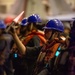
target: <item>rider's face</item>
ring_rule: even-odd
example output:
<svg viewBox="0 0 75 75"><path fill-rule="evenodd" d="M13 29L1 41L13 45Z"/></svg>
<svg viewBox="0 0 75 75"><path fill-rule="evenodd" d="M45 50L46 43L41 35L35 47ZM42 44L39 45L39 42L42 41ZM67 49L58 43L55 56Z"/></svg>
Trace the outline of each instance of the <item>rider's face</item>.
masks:
<svg viewBox="0 0 75 75"><path fill-rule="evenodd" d="M53 31L49 29L45 29L45 38L48 40L51 36L52 32Z"/></svg>
<svg viewBox="0 0 75 75"><path fill-rule="evenodd" d="M2 33L2 29L0 29L0 36Z"/></svg>

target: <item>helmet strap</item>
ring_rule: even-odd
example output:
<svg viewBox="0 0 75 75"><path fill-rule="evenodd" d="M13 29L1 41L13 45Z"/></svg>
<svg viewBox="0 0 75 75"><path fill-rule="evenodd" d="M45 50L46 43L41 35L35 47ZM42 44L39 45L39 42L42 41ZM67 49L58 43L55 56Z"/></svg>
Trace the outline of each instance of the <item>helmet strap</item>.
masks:
<svg viewBox="0 0 75 75"><path fill-rule="evenodd" d="M49 37L49 40L51 40L53 35L55 31L53 29L52 32L50 39Z"/></svg>
<svg viewBox="0 0 75 75"><path fill-rule="evenodd" d="M31 23L30 28L30 30L32 30L34 25L32 24L34 23Z"/></svg>
<svg viewBox="0 0 75 75"><path fill-rule="evenodd" d="M31 31L33 28L33 23L29 23L27 26L28 31Z"/></svg>

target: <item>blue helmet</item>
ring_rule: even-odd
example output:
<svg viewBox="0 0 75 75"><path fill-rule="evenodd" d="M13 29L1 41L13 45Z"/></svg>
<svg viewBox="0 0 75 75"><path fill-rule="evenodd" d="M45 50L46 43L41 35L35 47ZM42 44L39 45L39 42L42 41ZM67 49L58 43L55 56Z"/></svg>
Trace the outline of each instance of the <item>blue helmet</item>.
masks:
<svg viewBox="0 0 75 75"><path fill-rule="evenodd" d="M27 24L27 18L25 18L21 21L20 25L21 23L21 26L26 26Z"/></svg>
<svg viewBox="0 0 75 75"><path fill-rule="evenodd" d="M0 27L1 29L5 29L6 27L6 26L3 20L0 20Z"/></svg>
<svg viewBox="0 0 75 75"><path fill-rule="evenodd" d="M64 31L64 26L62 22L60 20L56 19L53 19L49 21L48 22L44 28L45 29L51 29L56 30L62 32Z"/></svg>
<svg viewBox="0 0 75 75"><path fill-rule="evenodd" d="M32 23L37 23L41 22L41 20L40 16L36 14L31 14L33 15L29 16L27 22Z"/></svg>
<svg viewBox="0 0 75 75"><path fill-rule="evenodd" d="M32 15L36 17L38 22L42 22L42 21L39 15L38 14L34 14Z"/></svg>

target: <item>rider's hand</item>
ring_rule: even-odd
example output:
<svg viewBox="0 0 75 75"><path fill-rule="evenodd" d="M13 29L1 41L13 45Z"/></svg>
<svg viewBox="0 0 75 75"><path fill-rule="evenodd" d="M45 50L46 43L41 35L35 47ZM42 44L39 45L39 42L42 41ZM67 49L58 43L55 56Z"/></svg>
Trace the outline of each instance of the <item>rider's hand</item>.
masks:
<svg viewBox="0 0 75 75"><path fill-rule="evenodd" d="M8 32L9 33L13 36L15 33L16 35L16 31L14 27L14 26L11 26Z"/></svg>

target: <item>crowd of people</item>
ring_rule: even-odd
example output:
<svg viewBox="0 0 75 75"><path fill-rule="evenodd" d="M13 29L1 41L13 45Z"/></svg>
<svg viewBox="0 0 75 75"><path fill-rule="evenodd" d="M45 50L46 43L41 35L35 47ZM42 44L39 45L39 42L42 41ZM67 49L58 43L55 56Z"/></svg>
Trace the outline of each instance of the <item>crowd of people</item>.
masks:
<svg viewBox="0 0 75 75"><path fill-rule="evenodd" d="M75 52L74 50L75 44L74 46L75 36L74 37L75 29L75 22L74 18L71 26L67 25L64 25L64 23L58 19L52 19L50 20L45 24L41 26L40 23L42 23L42 20L38 14L33 14L26 18L23 18L20 22L16 23L13 24L15 25L11 25L14 19L12 18L7 18L4 20L0 20L0 75L75 75L75 71L74 64L75 60L74 55L75 57L74 52ZM40 31L39 27L43 27L41 29ZM9 28L8 33L6 30Z"/></svg>

